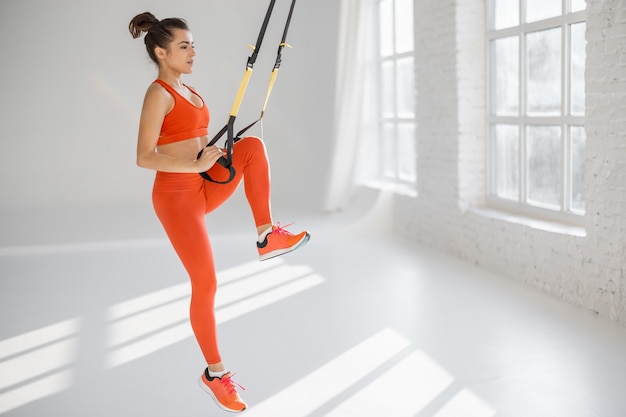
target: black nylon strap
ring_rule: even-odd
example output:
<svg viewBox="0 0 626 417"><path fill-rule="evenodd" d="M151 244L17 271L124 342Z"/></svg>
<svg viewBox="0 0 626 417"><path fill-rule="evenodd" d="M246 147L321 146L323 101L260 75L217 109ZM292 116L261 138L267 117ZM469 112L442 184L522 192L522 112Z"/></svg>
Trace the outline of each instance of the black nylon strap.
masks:
<svg viewBox="0 0 626 417"><path fill-rule="evenodd" d="M256 44L252 53L247 62L247 66L251 68L255 63L263 41L275 3L275 0L271 0L269 5L261 28L258 36Z"/></svg>
<svg viewBox="0 0 626 417"><path fill-rule="evenodd" d="M235 170L225 157L220 157L216 162L221 166L229 170L229 178L224 181L218 181L213 179L207 172L203 172L199 173L204 179L208 181L213 182L220 184L225 184L231 181L234 177L236 173ZM226 125L218 132L205 148L202 149L199 152L196 159L200 159L203 152L206 147L213 146L223 135L228 129L228 125ZM232 152L231 157L232 159Z"/></svg>
<svg viewBox="0 0 626 417"><path fill-rule="evenodd" d="M221 157L215 162L228 170L229 170L229 178L223 181L214 180L207 172L201 172L200 175L203 178L208 181L220 184L226 184L233 180L236 174L236 171L232 165L233 164L228 164L226 157ZM202 154L203 150L201 150L198 157Z"/></svg>
<svg viewBox="0 0 626 417"><path fill-rule="evenodd" d="M284 29L280 44L279 45L276 59L274 69L278 69L282 61L282 51L286 45L286 40L288 31L294 11L296 0L292 0L289 13L287 19Z"/></svg>

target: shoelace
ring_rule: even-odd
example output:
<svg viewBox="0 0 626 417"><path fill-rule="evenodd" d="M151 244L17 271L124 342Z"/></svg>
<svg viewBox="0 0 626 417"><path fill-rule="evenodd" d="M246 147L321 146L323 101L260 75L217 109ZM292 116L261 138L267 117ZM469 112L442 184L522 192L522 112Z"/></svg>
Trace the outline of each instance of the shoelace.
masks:
<svg viewBox="0 0 626 417"><path fill-rule="evenodd" d="M290 232L285 229L285 228L290 226L294 224L292 223L288 224L284 226L281 226L279 221L274 226L272 233L277 233L282 235L291 236L294 234Z"/></svg>
<svg viewBox="0 0 626 417"><path fill-rule="evenodd" d="M233 380L232 381L232 376L236 375L234 374L227 376L226 375L219 379L220 383L224 386L224 388L229 396L230 395L234 393L236 393L236 389L235 385L245 391L246 389L238 383Z"/></svg>

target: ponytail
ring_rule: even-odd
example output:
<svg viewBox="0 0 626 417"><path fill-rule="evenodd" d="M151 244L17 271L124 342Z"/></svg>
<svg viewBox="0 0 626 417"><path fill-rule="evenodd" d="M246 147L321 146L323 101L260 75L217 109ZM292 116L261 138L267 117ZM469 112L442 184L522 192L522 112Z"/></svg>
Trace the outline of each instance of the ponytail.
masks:
<svg viewBox="0 0 626 417"><path fill-rule="evenodd" d="M157 19L151 12L145 12L137 15L129 22L129 31L134 39L140 37L145 31L144 44L145 42L147 52L150 58L155 64L159 64L155 51L157 47L167 50L170 44L174 39L173 31L176 29L190 30L185 20L178 18L168 18L161 20Z"/></svg>

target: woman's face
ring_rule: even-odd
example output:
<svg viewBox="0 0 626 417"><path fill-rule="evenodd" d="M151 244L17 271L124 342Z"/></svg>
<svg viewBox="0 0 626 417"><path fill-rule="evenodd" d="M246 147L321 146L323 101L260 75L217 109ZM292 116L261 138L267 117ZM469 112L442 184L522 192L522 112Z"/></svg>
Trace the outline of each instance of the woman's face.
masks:
<svg viewBox="0 0 626 417"><path fill-rule="evenodd" d="M193 58L196 54L193 45L193 39L190 31L181 29L175 29L173 33L174 39L170 44L167 51L163 51L161 62L173 70L185 74L190 74L193 70Z"/></svg>

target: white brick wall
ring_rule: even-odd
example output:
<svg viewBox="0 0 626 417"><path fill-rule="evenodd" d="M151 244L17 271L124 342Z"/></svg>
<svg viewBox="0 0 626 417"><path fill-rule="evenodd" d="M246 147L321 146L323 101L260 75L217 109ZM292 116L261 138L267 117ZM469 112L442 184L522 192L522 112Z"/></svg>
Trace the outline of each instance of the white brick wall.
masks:
<svg viewBox="0 0 626 417"><path fill-rule="evenodd" d="M395 206L395 231L412 239L454 254L474 264L515 280L526 283L607 318L626 324L626 0L589 0L587 9L586 128L587 132L586 187L587 212L584 235L565 233L566 229L538 227L529 222L513 221L475 209L484 203L485 185L485 75L484 42L485 2L478 0L415 0L416 30L418 109L418 198L398 196Z"/></svg>

